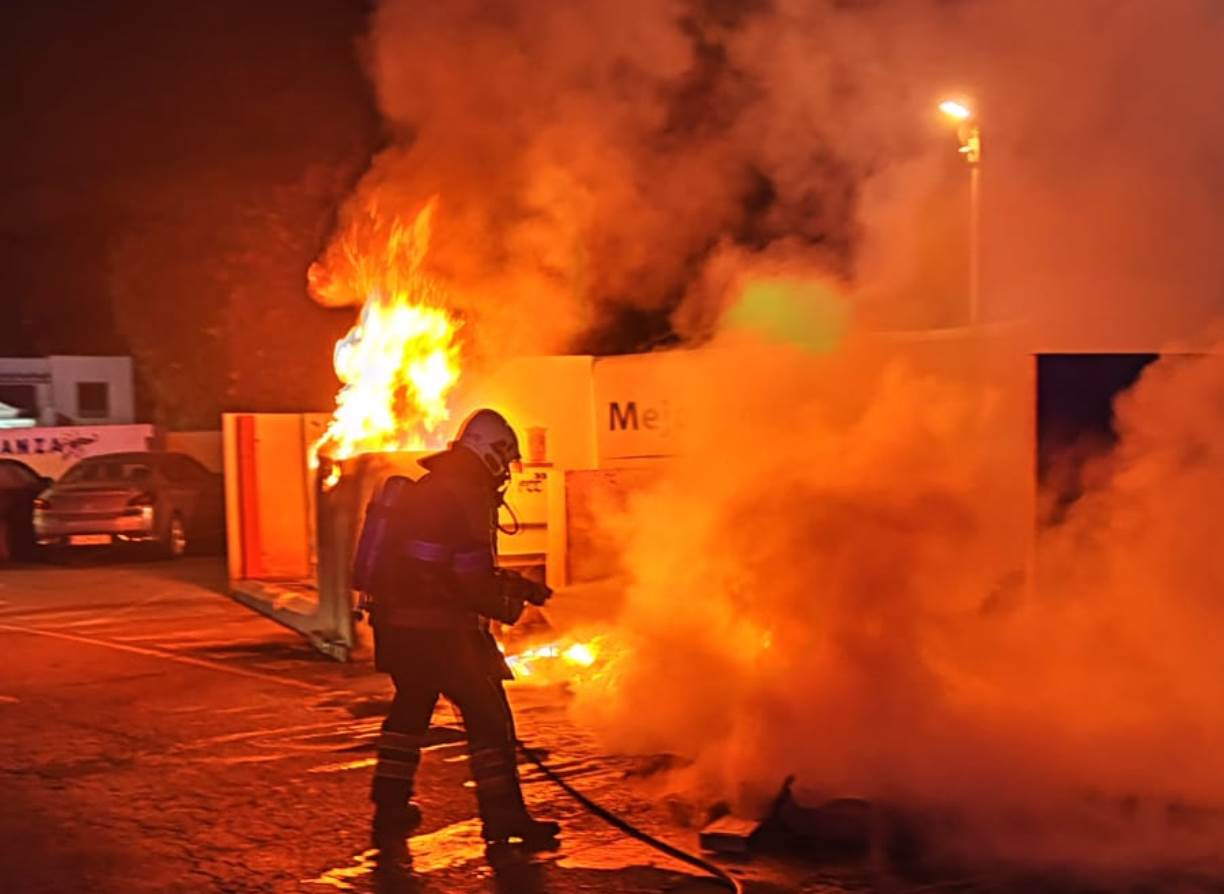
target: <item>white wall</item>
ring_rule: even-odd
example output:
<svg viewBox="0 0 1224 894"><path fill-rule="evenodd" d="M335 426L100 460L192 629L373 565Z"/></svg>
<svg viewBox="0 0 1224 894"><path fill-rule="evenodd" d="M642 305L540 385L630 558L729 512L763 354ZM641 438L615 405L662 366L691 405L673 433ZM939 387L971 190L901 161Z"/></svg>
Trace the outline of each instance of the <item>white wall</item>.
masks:
<svg viewBox="0 0 1224 894"><path fill-rule="evenodd" d="M702 387L701 383L692 381L692 351L677 350L653 353L604 357L596 359L593 370L594 420L599 468L616 467L673 455L677 449L675 435L684 415L684 402L691 389Z"/></svg>
<svg viewBox="0 0 1224 894"><path fill-rule="evenodd" d="M548 465L560 469L592 468L597 460L594 424L592 358L584 355L520 356L486 372L473 374L461 383L452 405L455 411L447 430L447 441L451 438L465 417L476 408L489 407L503 413L519 435L523 456L530 460L529 439L533 428L544 429Z"/></svg>
<svg viewBox="0 0 1224 894"><path fill-rule="evenodd" d="M52 356L48 358L51 375L51 400L56 412L78 424L126 424L134 421L133 370L131 357ZM83 418L78 403L77 385L82 382L105 382L108 386L109 413L104 417Z"/></svg>
<svg viewBox="0 0 1224 894"><path fill-rule="evenodd" d="M48 380L50 375L50 364L46 358L0 358L0 380L6 380L11 379L24 381L29 379Z"/></svg>
<svg viewBox="0 0 1224 894"><path fill-rule="evenodd" d="M1017 570L1029 566L1036 515L1035 464L1035 360L1014 332L1001 328L993 331L951 330L875 336L855 348L860 359L851 380L831 369L828 378L805 380L805 400L820 400L827 425L853 424L877 396L895 364L901 363L913 376L946 383L953 388L965 383L988 387L993 429L980 448L983 462L995 473L988 478L989 495L983 498L998 509L992 521L1008 554L1003 559ZM581 531L584 503L605 507L624 497L616 489L641 483L635 475L646 473L668 457L684 455L687 419L698 411L709 413L720 387L735 387L713 378L709 361L716 350L725 355L713 372L736 369L739 349L704 349L599 358L594 363L594 410L600 474L566 476L566 483L578 489L568 497L570 509L580 513L571 520L570 534L574 552L567 566L581 577L583 563L602 568L596 541L607 532ZM726 417L724 448L728 462L751 461L752 451L766 449L738 418ZM761 368L746 350L739 365L746 369Z"/></svg>
<svg viewBox="0 0 1224 894"><path fill-rule="evenodd" d="M38 423L43 426L55 426L62 421L66 424L98 425L130 424L135 421L132 360L128 357L51 356L47 358L0 358L0 383L33 385L38 414ZM78 384L84 382L106 383L108 408L105 415L84 416L78 403Z"/></svg>
<svg viewBox="0 0 1224 894"><path fill-rule="evenodd" d="M40 411L37 420L40 425L54 425L56 421L54 413L51 409L52 401L51 365L47 358L0 358L0 383L9 384L32 385L34 389L34 399Z"/></svg>

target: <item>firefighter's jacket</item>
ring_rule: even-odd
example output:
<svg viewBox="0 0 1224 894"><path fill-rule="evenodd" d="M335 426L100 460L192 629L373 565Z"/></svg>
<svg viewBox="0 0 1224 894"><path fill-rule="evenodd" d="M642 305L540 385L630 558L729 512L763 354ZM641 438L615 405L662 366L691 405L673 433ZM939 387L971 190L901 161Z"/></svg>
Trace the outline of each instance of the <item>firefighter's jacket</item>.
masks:
<svg viewBox="0 0 1224 894"><path fill-rule="evenodd" d="M423 636L441 637L464 643L463 652L473 649L501 676L509 676L488 630L487 618L513 624L523 610L523 600L515 595L510 579L496 569L496 500L487 474L477 457L459 448L428 459L428 473L408 489L395 507L386 548L391 550L391 561L382 564L387 570L372 595L371 619L376 635L376 662L386 669L399 651L412 650L412 641Z"/></svg>

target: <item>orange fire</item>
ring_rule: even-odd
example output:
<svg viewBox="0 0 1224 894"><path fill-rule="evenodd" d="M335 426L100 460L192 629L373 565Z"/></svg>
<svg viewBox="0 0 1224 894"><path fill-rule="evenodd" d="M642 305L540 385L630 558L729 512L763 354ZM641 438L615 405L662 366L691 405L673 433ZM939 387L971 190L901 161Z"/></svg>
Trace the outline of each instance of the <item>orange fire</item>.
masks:
<svg viewBox="0 0 1224 894"><path fill-rule="evenodd" d="M564 639L520 650L507 655L506 659L518 682L535 685L548 685L567 682L586 675L598 675L606 662L606 645L603 637L598 636L586 641Z"/></svg>
<svg viewBox="0 0 1224 894"><path fill-rule="evenodd" d="M327 268L316 262L307 273L311 289L324 304L364 301L358 321L336 345L333 365L342 385L328 429L315 447L315 454L335 461L363 453L439 448L438 428L449 418L448 396L460 377L458 334L461 322L448 308L444 287L424 271L436 200L431 200L407 227L397 216L385 221L373 205L342 238L341 251L330 253ZM339 469L334 465L328 485L338 480Z"/></svg>
<svg viewBox="0 0 1224 894"><path fill-rule="evenodd" d="M336 461L364 453L441 448L441 426L451 417L448 397L460 378L460 319L450 310L444 285L424 271L437 199L433 199L406 225L399 217L384 218L374 203L308 272L309 287L316 298L327 306L363 304L358 321L334 347L334 368L342 384L327 431L314 446L313 458ZM607 658L602 636L584 642L571 638L516 651L506 657L520 681L534 685L548 685L599 674ZM340 480L340 465L332 462L323 487L331 488Z"/></svg>

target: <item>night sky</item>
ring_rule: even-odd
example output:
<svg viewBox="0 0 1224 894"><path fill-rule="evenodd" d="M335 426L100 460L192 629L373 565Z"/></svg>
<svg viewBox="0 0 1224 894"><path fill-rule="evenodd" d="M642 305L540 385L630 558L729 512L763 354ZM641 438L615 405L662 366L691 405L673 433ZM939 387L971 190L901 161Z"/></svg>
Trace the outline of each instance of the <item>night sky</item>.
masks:
<svg viewBox="0 0 1224 894"><path fill-rule="evenodd" d="M286 0L266 2L8 0L0 9L3 79L10 86L0 147L4 215L0 219L0 260L5 290L0 356L132 352L143 371L173 367L163 378L181 384L195 380L218 396L175 414L169 395L142 381L143 410L170 424L201 424L226 405L274 409L328 404L335 384L329 369L330 344L351 320L351 312L326 312L314 306L304 291L304 269L326 239L338 200L349 191L381 141L371 90L360 67L358 42L366 28L367 4L350 0ZM257 354L268 376L244 369Z"/></svg>
<svg viewBox="0 0 1224 894"><path fill-rule="evenodd" d="M334 341L352 322L352 310L321 310L306 295L304 271L325 243L339 205L385 140L360 58L371 5L360 0L324 0L139 2L135 0L9 0L0 7L3 79L13 90L5 104L0 164L4 214L0 216L0 264L5 280L0 356L118 353L136 357L140 416L171 427L214 427L220 411L327 409L337 386L328 361ZM1104 394L1073 397L1064 368L1055 363L1042 400L1049 443L1068 441L1076 421L1106 433L1111 392L1134 376L1125 359L1121 379ZM663 318L629 316L607 328L605 341L620 343L619 329L629 327L636 342L663 344L670 336Z"/></svg>

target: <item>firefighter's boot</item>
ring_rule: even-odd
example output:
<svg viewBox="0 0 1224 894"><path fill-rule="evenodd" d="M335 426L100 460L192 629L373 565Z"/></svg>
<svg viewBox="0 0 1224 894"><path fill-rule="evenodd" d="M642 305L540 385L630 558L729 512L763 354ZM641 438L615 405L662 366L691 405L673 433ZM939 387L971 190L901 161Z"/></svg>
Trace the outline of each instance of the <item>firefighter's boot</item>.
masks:
<svg viewBox="0 0 1224 894"><path fill-rule="evenodd" d="M412 801L416 771L420 761L421 736L384 730L378 740L377 761L371 789L371 799L376 807L371 830L375 846L386 847L402 841L420 825L422 817L420 807Z"/></svg>
<svg viewBox="0 0 1224 894"><path fill-rule="evenodd" d="M419 806L412 802L394 807L390 807L376 804L371 831L372 844L382 850L402 846L407 837L421 824L422 816Z"/></svg>
<svg viewBox="0 0 1224 894"><path fill-rule="evenodd" d="M485 748L472 751L470 760L483 827L483 839L491 846L514 844L529 850L543 850L556 847L560 826L555 821L534 819L528 812L523 799L513 750L498 748Z"/></svg>

